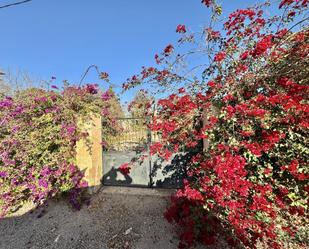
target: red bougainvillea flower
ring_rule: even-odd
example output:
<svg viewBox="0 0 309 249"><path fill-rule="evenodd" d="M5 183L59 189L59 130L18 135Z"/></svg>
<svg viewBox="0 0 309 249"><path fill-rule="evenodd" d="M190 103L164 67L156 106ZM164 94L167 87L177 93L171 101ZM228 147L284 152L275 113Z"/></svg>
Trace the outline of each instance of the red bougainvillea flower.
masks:
<svg viewBox="0 0 309 249"><path fill-rule="evenodd" d="M199 191L195 189L190 187L188 184L184 183L185 185L184 189L182 190L178 190L176 194L176 195L178 198L182 198L183 197L188 198L188 200L199 201L203 201L203 199L204 199L202 195Z"/></svg>
<svg viewBox="0 0 309 249"><path fill-rule="evenodd" d="M281 8L285 5L289 5L293 3L295 1L293 0L282 0L279 6L279 8Z"/></svg>
<svg viewBox="0 0 309 249"><path fill-rule="evenodd" d="M160 64L161 62L161 60L158 54L155 54L155 60L157 64Z"/></svg>
<svg viewBox="0 0 309 249"><path fill-rule="evenodd" d="M208 84L209 87L215 87L215 85L216 85L214 81L209 81Z"/></svg>
<svg viewBox="0 0 309 249"><path fill-rule="evenodd" d="M304 227L304 216L294 220L280 214L306 215L307 195L309 188L304 185L309 176L306 170L306 159L303 155L305 140L300 138L307 136L308 120L308 89L305 70L308 52L308 31L299 25L299 31L293 30L294 15L301 20L302 8L309 0L279 0L274 2L284 9L282 19L264 14L269 4L260 4L244 9L239 9L230 14L220 30L221 34L212 30L219 25L206 26L198 33L183 37L179 45L187 41L196 43L197 47L177 53L170 44L161 56L162 69L150 73L144 70L140 77L144 84L159 83L160 90L165 90L167 85L173 89L173 93L168 97L158 100L157 111L148 128L160 135L160 142L153 143L150 148L151 154L156 154L166 161L180 152L186 155L181 161L186 167L187 180L183 181L183 186L172 199L172 203L166 214L168 221L181 225L180 238L180 248L192 248L193 244L198 241L206 245L215 243L217 235L223 234L228 244L237 248L255 248L258 240L265 242L265 248L282 248L288 236L293 238L295 231L293 225ZM201 76L199 70L191 71L191 63L194 70L194 58L184 59L196 53L209 59ZM215 0L202 0L203 4L212 8L213 15L218 15L215 8L219 8ZM293 248L305 248L292 238L288 238L294 243ZM177 58L165 58L174 52ZM182 27L178 26L177 32L182 33ZM198 58L197 67L202 62ZM296 199L292 204L291 196ZM182 85L188 91L183 92ZM218 217L215 221L212 217Z"/></svg>
<svg viewBox="0 0 309 249"><path fill-rule="evenodd" d="M295 5L294 7L300 8L301 7L307 7L308 4L308 0L282 0L279 5L279 9L285 6L288 6L294 3Z"/></svg>
<svg viewBox="0 0 309 249"><path fill-rule="evenodd" d="M214 58L215 63L216 62L220 62L225 59L226 55L226 53L222 51L222 52L217 53Z"/></svg>
<svg viewBox="0 0 309 249"><path fill-rule="evenodd" d="M164 145L159 142L155 142L157 143L153 143L150 147L150 151L151 155L153 155L160 152L163 147L163 146Z"/></svg>
<svg viewBox="0 0 309 249"><path fill-rule="evenodd" d="M126 163L122 164L119 168L120 172L124 175L126 175L130 174L131 166L130 168L129 163Z"/></svg>
<svg viewBox="0 0 309 249"><path fill-rule="evenodd" d="M125 90L129 89L129 84L127 84L123 83L122 86L123 89Z"/></svg>
<svg viewBox="0 0 309 249"><path fill-rule="evenodd" d="M240 56L241 61L242 60L246 60L248 58L249 54L249 53L250 52L247 51L243 52Z"/></svg>
<svg viewBox="0 0 309 249"><path fill-rule="evenodd" d="M106 72L101 72L100 75L100 79L105 80L107 80L109 78L109 74Z"/></svg>
<svg viewBox="0 0 309 249"><path fill-rule="evenodd" d="M289 11L288 17L292 17L295 16L296 12L295 11L291 11L290 13Z"/></svg>
<svg viewBox="0 0 309 249"><path fill-rule="evenodd" d="M169 45L168 44L164 50L164 52L165 56L166 56L170 55L173 51L174 50L174 46L170 44Z"/></svg>
<svg viewBox="0 0 309 249"><path fill-rule="evenodd" d="M215 40L219 38L220 38L221 35L219 31L215 31L211 28L206 28L205 31L208 35L207 39L210 40Z"/></svg>
<svg viewBox="0 0 309 249"><path fill-rule="evenodd" d="M185 25L183 25L179 24L176 28L176 32L179 33L186 33L186 29Z"/></svg>
<svg viewBox="0 0 309 249"><path fill-rule="evenodd" d="M205 6L210 7L212 3L212 0L202 0L202 2L201 0L202 4L207 5Z"/></svg>
<svg viewBox="0 0 309 249"><path fill-rule="evenodd" d="M272 35L271 35L263 37L258 43L257 43L255 48L252 53L253 57L257 57L263 54L273 45L272 38L273 38Z"/></svg>
<svg viewBox="0 0 309 249"><path fill-rule="evenodd" d="M178 88L178 92L181 93L185 93L185 89L183 87L179 89Z"/></svg>

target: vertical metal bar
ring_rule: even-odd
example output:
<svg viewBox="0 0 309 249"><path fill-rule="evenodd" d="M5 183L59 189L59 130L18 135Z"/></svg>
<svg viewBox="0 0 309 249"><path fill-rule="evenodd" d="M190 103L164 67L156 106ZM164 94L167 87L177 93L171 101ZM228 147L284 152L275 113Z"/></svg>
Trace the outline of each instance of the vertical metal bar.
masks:
<svg viewBox="0 0 309 249"><path fill-rule="evenodd" d="M150 120L148 116L146 119L146 120L148 135L147 133L148 138L147 145L149 161L149 187L151 188L153 187L153 183L152 168L152 159L150 151L151 141L152 143L152 138L151 129L147 126L150 124Z"/></svg>

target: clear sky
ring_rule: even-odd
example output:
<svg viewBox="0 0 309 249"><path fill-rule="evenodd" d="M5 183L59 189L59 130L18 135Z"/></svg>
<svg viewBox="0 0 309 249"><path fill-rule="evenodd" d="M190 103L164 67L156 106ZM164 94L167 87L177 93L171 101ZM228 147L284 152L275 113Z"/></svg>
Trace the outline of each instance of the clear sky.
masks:
<svg viewBox="0 0 309 249"><path fill-rule="evenodd" d="M140 70L141 66L150 66L154 64L154 54L161 51L169 43L175 42L179 37L175 32L176 24L184 24L196 31L209 21L209 10L201 4L201 0L52 0L33 0L29 3L0 10L1 37L0 42L0 68L14 70L21 69L38 78L49 79L55 75L59 82L65 79L72 83L78 82L86 68L92 64L96 64L103 71L107 71L110 75L112 82L121 85L127 78ZM259 0L223 0L224 13L256 3ZM86 78L86 82L97 82L96 74L93 72ZM18 0L0 0L0 5L13 2Z"/></svg>

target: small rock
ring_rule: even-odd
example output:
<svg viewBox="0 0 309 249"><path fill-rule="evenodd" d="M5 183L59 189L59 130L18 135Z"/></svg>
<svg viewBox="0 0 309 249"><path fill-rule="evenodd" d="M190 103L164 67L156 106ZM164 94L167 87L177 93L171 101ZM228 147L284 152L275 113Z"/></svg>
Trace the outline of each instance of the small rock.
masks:
<svg viewBox="0 0 309 249"><path fill-rule="evenodd" d="M54 242L57 243L60 237L60 233L56 238Z"/></svg>
<svg viewBox="0 0 309 249"><path fill-rule="evenodd" d="M127 235L131 233L132 229L132 227L131 227L125 231L124 235Z"/></svg>

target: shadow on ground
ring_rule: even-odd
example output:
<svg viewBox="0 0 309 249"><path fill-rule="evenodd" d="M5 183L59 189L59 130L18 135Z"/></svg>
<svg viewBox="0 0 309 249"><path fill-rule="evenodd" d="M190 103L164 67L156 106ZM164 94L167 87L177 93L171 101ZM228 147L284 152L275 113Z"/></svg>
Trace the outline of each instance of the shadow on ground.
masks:
<svg viewBox="0 0 309 249"><path fill-rule="evenodd" d="M89 205L84 205L80 211L74 211L64 200L56 201L50 201L43 215L41 210L28 210L32 207L25 207L13 216L0 220L0 249L103 249L107 248L116 249L138 249L177 248L178 241L173 232L173 228L163 219L163 212L168 204L170 191L163 190L105 187L93 196Z"/></svg>
<svg viewBox="0 0 309 249"><path fill-rule="evenodd" d="M163 212L169 204L170 196L174 190L154 189L123 187L109 187L105 186L92 196L89 206L84 205L80 211L73 210L66 200L51 200L43 213L41 209L32 209L33 207L29 205L24 207L12 216L0 220L0 249L178 249L178 241L175 231L175 227L167 223L163 216Z"/></svg>

